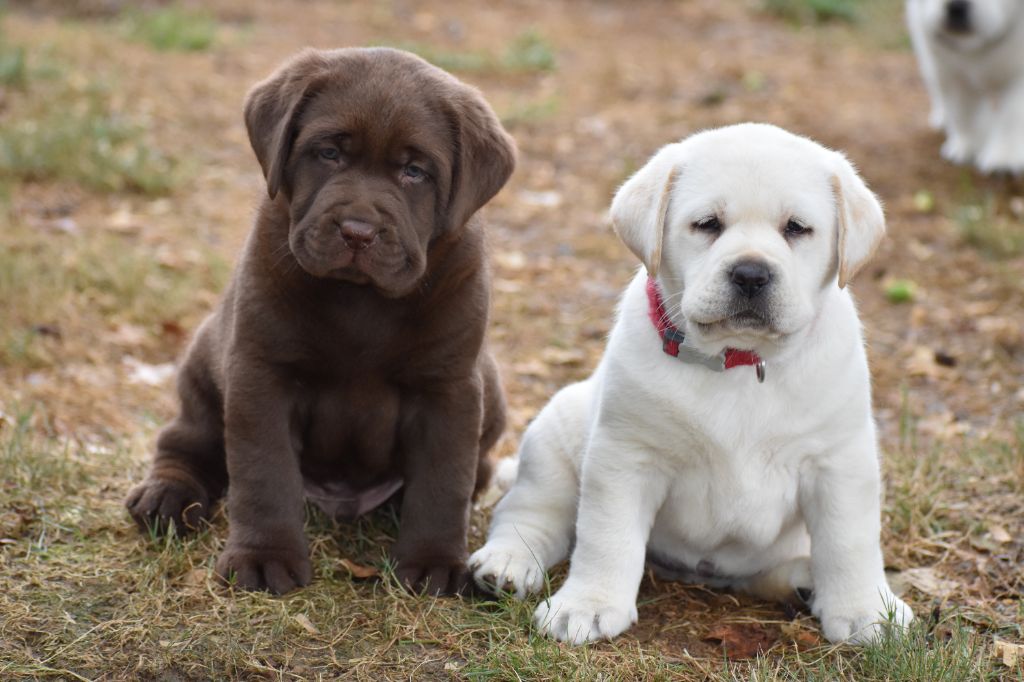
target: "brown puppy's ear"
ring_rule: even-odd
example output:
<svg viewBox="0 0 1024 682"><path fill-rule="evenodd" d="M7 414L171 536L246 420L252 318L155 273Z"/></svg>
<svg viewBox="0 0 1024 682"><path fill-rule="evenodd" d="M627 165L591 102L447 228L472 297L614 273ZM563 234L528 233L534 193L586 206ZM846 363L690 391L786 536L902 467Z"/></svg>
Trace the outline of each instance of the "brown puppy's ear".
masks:
<svg viewBox="0 0 1024 682"><path fill-rule="evenodd" d="M244 107L244 117L251 145L262 168L267 184L268 195L273 199L282 187L286 187L285 169L296 133L295 125L304 105L317 91L329 63L319 50L308 49L301 52L283 65L270 77L254 86L247 95Z"/></svg>
<svg viewBox="0 0 1024 682"><path fill-rule="evenodd" d="M677 163L678 142L662 148L638 171L625 182L615 195L610 211L613 229L626 246L641 260L651 277L657 274L661 262L663 241L667 223L671 193L680 173Z"/></svg>
<svg viewBox="0 0 1024 682"><path fill-rule="evenodd" d="M459 87L468 91L455 96L451 123L455 131L456 147L453 162L452 181L447 208L447 224L449 229L456 229L462 226L504 186L514 169L516 160L516 148L513 139L503 128L497 117L478 91L460 83Z"/></svg>
<svg viewBox="0 0 1024 682"><path fill-rule="evenodd" d="M836 152L836 165L831 180L836 202L837 217L838 285L843 288L873 255L884 235L886 227L882 205L874 193L870 190L844 155Z"/></svg>

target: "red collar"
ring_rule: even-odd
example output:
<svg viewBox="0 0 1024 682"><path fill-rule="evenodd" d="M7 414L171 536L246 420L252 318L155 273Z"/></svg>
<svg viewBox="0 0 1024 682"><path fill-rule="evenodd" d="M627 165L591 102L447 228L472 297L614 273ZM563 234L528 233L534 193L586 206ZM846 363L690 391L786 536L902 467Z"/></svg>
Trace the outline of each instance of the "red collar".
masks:
<svg viewBox="0 0 1024 682"><path fill-rule="evenodd" d="M716 356L706 356L683 344L685 338L683 333L672 324L665 308L659 287L653 277L648 277L646 286L649 316L663 341L663 352L684 361L698 363L716 371L722 371L740 366L753 366L757 368L758 381L764 382L765 363L755 352L730 348Z"/></svg>

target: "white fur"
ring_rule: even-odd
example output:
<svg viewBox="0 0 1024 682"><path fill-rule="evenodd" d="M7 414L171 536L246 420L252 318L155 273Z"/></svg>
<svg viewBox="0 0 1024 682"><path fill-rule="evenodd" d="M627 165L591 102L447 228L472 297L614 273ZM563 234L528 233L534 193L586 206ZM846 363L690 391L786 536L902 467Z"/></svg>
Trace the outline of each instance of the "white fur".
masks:
<svg viewBox="0 0 1024 682"><path fill-rule="evenodd" d="M932 110L929 120L933 127L944 129L947 137L941 152L946 159L961 164L973 163L984 172L1004 171L1019 174L1024 172L1024 0L969 0L970 29L960 32L951 30L947 23L948 0L907 0L907 21L913 44L932 103Z"/></svg>
<svg viewBox="0 0 1024 682"><path fill-rule="evenodd" d="M745 124L701 133L665 148L621 188L611 214L621 237L649 245L656 241L622 221L639 221L648 230L664 230L661 262L652 264L674 323L688 335L687 343L711 355L726 347L754 349L767 361L767 381L758 385L752 366L717 372L667 356L648 316L645 270L640 270L622 297L604 357L592 377L561 389L523 435L516 482L495 509L487 543L469 559L478 582L523 596L542 589L546 570L572 553L569 576L559 591L536 608L535 620L544 634L574 643L617 636L637 620L636 598L648 553L659 557L660 571L693 578L691 568L714 566L709 582L776 598L790 597L795 588L813 588L813 610L829 640L863 643L880 636L888 612L900 626L912 620L912 611L891 592L884 575L880 544L880 490L877 443L871 410L869 375L857 313L849 293L838 286L838 270L856 271L881 237L884 227L880 205L843 156L772 126ZM771 329L734 329L723 321L731 291L725 274L738 258L760 257L773 265ZM690 226L712 211L727 226L716 240ZM815 230L790 242L781 231L792 216ZM665 225L655 224L637 203L657 203L666 198ZM863 259L840 264L839 231L845 219L846 257ZM664 198L649 188L662 187L669 172L676 175ZM630 244L635 253L657 251Z"/></svg>

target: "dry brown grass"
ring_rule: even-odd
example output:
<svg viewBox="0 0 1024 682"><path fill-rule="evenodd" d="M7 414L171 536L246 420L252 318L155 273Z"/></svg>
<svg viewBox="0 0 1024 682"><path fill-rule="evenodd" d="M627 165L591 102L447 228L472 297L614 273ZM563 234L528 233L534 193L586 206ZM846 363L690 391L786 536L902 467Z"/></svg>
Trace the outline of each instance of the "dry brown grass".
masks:
<svg viewBox="0 0 1024 682"><path fill-rule="evenodd" d="M500 5L306 2L300 10L267 0L177 4L161 29L173 47L163 52L129 29L147 18L117 12L118 3L17 3L4 20L0 58L0 134L62 125L61 112L80 110L91 123L117 123L111 148L87 126L74 127L42 172L0 162L4 202L0 216L0 679L421 679L1022 680L1024 671L995 657L996 642L1023 643L1024 395L1024 262L1019 249L1024 188L1019 182L987 179L942 164L911 54L890 37L900 3L871 2L859 22L796 26L775 18L758 2L561 2ZM388 44L413 46L481 87L519 142L522 162L512 182L488 210L496 275L493 337L508 388L512 425L499 450L508 455L527 421L560 385L586 374L599 357L616 295L634 267L603 219L611 191L659 145L704 126L753 119L775 122L846 150L887 203L892 237L855 287L870 340L887 480L884 543L893 578L922 617L909 635L863 651L823 645L813 618L696 587L644 580L638 627L617 641L573 650L537 636L530 627L531 602L414 598L395 588L382 557L396 526L386 511L352 525L336 525L310 511L315 583L287 597L234 593L218 586L210 568L225 535L225 519L188 541L141 538L120 507L127 488L143 474L155 430L175 409L164 369L214 302L247 229L262 182L240 121L244 89L294 50L305 45ZM208 45L198 50L174 49L195 15L213 23ZM719 643L723 631L764 642L760 657L730 661L737 648ZM104 182L95 182L76 163L79 155L108 160ZM885 298L891 280L913 281L913 300L895 305ZM382 579L353 579L342 559L380 568ZM481 540L488 512L474 514L473 546ZM165 166L114 162L159 158Z"/></svg>

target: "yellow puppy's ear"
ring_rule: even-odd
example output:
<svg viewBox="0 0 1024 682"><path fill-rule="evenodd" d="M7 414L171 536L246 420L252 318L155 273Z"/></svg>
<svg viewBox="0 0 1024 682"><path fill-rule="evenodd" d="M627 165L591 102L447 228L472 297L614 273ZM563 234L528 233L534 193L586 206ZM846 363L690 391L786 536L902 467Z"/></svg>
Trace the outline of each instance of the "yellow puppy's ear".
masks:
<svg viewBox="0 0 1024 682"><path fill-rule="evenodd" d="M836 203L837 219L838 281L839 288L844 288L875 252L883 237L886 229L884 213L880 201L859 176L851 163L842 154L836 153L837 161L835 171L831 179Z"/></svg>
<svg viewBox="0 0 1024 682"><path fill-rule="evenodd" d="M680 170L676 165L679 144L670 144L658 151L647 164L626 181L615 195L611 208L611 217L613 229L626 246L641 260L652 278L657 274L661 260L663 243L672 191L680 174Z"/></svg>

